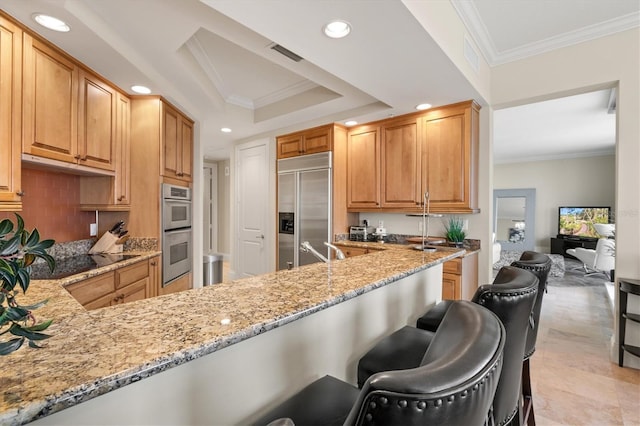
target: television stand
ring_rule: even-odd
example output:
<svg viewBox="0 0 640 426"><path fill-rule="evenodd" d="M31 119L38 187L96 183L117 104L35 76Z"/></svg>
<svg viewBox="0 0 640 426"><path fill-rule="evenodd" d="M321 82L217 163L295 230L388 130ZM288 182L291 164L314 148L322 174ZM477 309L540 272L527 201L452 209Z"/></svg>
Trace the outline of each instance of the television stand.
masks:
<svg viewBox="0 0 640 426"><path fill-rule="evenodd" d="M580 247L587 249L595 249L597 244L597 239L564 238L555 238L551 238L551 254L559 254L569 258L576 258L566 253L566 250L569 249Z"/></svg>

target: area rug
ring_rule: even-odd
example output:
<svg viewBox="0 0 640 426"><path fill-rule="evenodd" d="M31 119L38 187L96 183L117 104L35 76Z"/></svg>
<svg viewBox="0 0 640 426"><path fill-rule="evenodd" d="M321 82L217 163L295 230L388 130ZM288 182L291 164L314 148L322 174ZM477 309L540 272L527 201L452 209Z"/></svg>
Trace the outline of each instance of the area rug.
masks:
<svg viewBox="0 0 640 426"><path fill-rule="evenodd" d="M604 284L610 280L604 273L598 273L590 275L585 275L585 271L582 262L574 259L566 258L565 261L565 275L560 279L554 277L550 277L547 282L547 286L578 287L595 287L602 286L604 289Z"/></svg>
<svg viewBox="0 0 640 426"><path fill-rule="evenodd" d="M552 260L552 266L548 277L562 278L565 274L565 260L564 256L556 254L552 254L544 253ZM512 251L502 250L500 256L500 260L493 265L493 269L497 271L502 267L510 265L513 262L519 259L523 252L516 251Z"/></svg>

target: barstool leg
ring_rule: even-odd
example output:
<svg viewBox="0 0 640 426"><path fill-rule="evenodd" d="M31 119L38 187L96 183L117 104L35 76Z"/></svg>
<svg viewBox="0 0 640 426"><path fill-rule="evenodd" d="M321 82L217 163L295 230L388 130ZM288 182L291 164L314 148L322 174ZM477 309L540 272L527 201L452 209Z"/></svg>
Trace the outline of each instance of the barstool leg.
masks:
<svg viewBox="0 0 640 426"><path fill-rule="evenodd" d="M522 386L523 408L523 419L522 424L525 424L529 426L535 426L535 419L533 403L532 398L532 394L530 376L530 362L529 357L523 361L522 376Z"/></svg>

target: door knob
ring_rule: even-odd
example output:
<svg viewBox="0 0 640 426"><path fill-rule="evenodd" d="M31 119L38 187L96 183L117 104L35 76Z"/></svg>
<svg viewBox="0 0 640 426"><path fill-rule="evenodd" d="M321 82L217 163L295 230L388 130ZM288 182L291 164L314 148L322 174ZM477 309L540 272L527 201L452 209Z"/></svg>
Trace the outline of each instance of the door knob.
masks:
<svg viewBox="0 0 640 426"><path fill-rule="evenodd" d="M264 240L264 235L259 235L261 236L256 236L255 238Z"/></svg>

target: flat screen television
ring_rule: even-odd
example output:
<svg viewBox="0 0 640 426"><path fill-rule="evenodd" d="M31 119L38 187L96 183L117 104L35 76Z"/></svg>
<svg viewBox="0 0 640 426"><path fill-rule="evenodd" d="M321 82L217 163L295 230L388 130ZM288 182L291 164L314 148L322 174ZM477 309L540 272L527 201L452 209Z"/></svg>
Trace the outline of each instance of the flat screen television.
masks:
<svg viewBox="0 0 640 426"><path fill-rule="evenodd" d="M558 228L558 238L564 238L596 239L600 237L592 225L595 223L610 223L611 213L610 207L574 207L565 206L559 207Z"/></svg>

